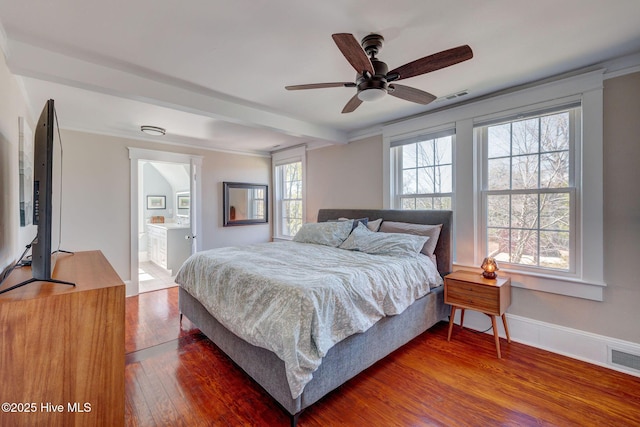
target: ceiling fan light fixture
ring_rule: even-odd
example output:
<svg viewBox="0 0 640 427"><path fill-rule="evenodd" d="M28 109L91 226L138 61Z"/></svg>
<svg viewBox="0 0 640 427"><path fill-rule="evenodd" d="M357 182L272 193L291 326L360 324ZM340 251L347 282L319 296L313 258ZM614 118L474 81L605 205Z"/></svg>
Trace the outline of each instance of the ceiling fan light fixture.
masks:
<svg viewBox="0 0 640 427"><path fill-rule="evenodd" d="M362 90L358 92L357 97L362 101L374 101L378 100L382 98L386 95L387 91L381 88L370 88L368 89Z"/></svg>
<svg viewBox="0 0 640 427"><path fill-rule="evenodd" d="M144 125L140 127L141 131L149 135L157 136L161 136L165 135L166 131L164 128L153 126Z"/></svg>

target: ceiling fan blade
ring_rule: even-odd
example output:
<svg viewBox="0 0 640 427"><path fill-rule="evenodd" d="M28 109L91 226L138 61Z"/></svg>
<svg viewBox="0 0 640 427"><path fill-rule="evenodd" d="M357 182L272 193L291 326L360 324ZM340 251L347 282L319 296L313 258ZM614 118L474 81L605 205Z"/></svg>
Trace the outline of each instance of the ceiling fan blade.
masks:
<svg viewBox="0 0 640 427"><path fill-rule="evenodd" d="M388 94L401 99L413 102L424 105L428 104L434 101L437 97L427 92L414 88L402 85L394 84L389 86Z"/></svg>
<svg viewBox="0 0 640 427"><path fill-rule="evenodd" d="M365 70L372 74L375 74L373 67L369 59L359 43L352 34L346 33L339 33L331 35L334 41L342 53L358 74L363 74Z"/></svg>
<svg viewBox="0 0 640 427"><path fill-rule="evenodd" d="M363 101L358 98L357 94L356 94L349 100L345 106L342 111L342 113L348 113L352 112L357 108L358 108Z"/></svg>
<svg viewBox="0 0 640 427"><path fill-rule="evenodd" d="M441 69L470 59L474 56L471 49L468 45L464 45L421 58L394 69L387 73L388 80L397 80L409 78Z"/></svg>
<svg viewBox="0 0 640 427"><path fill-rule="evenodd" d="M287 86L284 89L291 90L318 89L321 88L344 87L354 87L357 85L352 82L334 82L332 83L325 83L307 84Z"/></svg>

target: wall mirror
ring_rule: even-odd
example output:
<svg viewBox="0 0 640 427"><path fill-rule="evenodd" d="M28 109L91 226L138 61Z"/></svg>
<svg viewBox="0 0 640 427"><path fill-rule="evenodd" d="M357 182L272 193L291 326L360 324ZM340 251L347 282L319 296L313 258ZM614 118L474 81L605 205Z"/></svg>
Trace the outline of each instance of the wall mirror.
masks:
<svg viewBox="0 0 640 427"><path fill-rule="evenodd" d="M229 226L259 224L268 222L268 185L231 182L223 182L223 191L224 227Z"/></svg>

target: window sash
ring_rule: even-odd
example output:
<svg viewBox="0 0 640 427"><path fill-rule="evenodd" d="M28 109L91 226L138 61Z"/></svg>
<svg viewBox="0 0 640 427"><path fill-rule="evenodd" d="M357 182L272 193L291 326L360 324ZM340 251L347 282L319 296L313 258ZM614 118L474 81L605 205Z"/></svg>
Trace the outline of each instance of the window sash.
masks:
<svg viewBox="0 0 640 427"><path fill-rule="evenodd" d="M492 232L499 229L508 230L509 234L506 238L509 240L509 259L500 261L500 265L504 268L522 271L537 272L543 271L560 273L575 274L578 269L579 255L578 251L579 245L576 227L577 217L577 195L579 191L575 170L577 141L580 136L580 109L574 104L542 110L523 116L513 117L509 120L495 120L476 127L481 143L482 162L481 175L481 237L483 256L493 255L490 240ZM504 124L508 124L525 120L536 119L565 112L569 112L569 125L568 148L568 156L568 181L566 186L548 187L541 186L541 174L540 164L542 156L554 151L543 151L540 147L540 135L538 134L538 149L530 154L538 157L536 186L532 188L514 188L514 178L509 176L509 188L490 189L489 174L489 160L504 159L509 161L509 174L513 173L513 161L528 154L514 153L511 141L509 155L496 156L489 159L488 134L489 127ZM540 196L567 194L569 201L567 216L569 223L568 230L546 230L541 220ZM549 249L542 247L541 236L550 233L568 233L567 248L569 252L567 267L551 267L548 260L543 262L542 254ZM534 262L513 262L513 233L529 229L536 236ZM537 201L535 216L535 223L525 227L513 223L514 216L511 211L513 197L523 197L532 200L534 195ZM503 196L509 200L509 224L506 228L492 225L489 216L489 198L493 196ZM520 247L527 243L529 241L522 241ZM512 131L509 138L513 138Z"/></svg>
<svg viewBox="0 0 640 427"><path fill-rule="evenodd" d="M436 198L448 198L450 207L453 202L453 176L455 172L453 156L453 147L455 139L455 128L448 128L444 130L422 134L408 138L399 139L391 142L390 146L393 162L393 195L392 199L393 207L399 209L404 209L405 201L413 199L414 205L418 203L418 199L432 199L431 206ZM438 159L438 139L450 137L448 152L446 153L447 161L441 163ZM404 149L410 145L416 145L415 165L406 168L404 164ZM430 151L427 155L429 162L419 162L418 143L434 141ZM404 192L405 182L405 173L409 173L415 171L415 192ZM438 184L438 176L444 173L450 179L444 186L447 191L438 192L438 188L442 189L442 183ZM420 173L427 177L422 181L426 186L420 184ZM433 191L423 191L429 189Z"/></svg>
<svg viewBox="0 0 640 427"><path fill-rule="evenodd" d="M304 173L303 168L304 164L301 159L296 159L277 163L275 167L276 195L277 202L276 203L276 237L280 237L289 238L293 237L303 222L303 199L304 195L303 176ZM300 176L296 179L286 180L285 171L288 166L300 164ZM296 192L300 197L286 197L292 194L284 189L289 185L295 184L298 188ZM291 210L287 206L297 203L300 205L296 215L292 217Z"/></svg>

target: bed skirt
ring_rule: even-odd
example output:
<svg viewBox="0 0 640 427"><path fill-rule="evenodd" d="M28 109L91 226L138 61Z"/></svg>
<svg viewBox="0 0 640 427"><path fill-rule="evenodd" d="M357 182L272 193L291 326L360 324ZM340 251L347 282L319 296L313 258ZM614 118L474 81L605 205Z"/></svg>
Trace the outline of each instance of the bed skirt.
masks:
<svg viewBox="0 0 640 427"><path fill-rule="evenodd" d="M179 312L184 315L241 368L271 395L286 411L295 416L330 392L425 331L438 322L447 318L451 309L444 304L443 287L440 286L415 302L399 315L384 317L365 332L353 335L338 343L330 349L301 395L295 399L292 398L286 376L284 362L269 350L249 344L225 328L205 309L203 305L183 289L179 287Z"/></svg>

